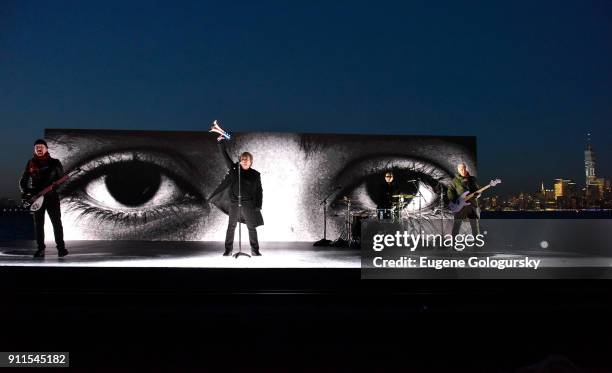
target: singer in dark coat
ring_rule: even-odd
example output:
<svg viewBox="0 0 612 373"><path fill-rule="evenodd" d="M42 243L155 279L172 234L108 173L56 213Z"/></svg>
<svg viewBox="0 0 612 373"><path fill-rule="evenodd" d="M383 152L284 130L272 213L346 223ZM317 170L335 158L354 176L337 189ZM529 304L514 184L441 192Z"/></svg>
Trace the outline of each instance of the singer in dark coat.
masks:
<svg viewBox="0 0 612 373"><path fill-rule="evenodd" d="M208 200L223 211L228 213L229 217L226 235L224 256L232 254L235 229L238 221L247 225L252 255L260 256L259 246L256 228L264 224L263 217L261 213L263 192L260 173L250 167L254 157L248 152L241 153L240 162L233 162L227 153L225 146L225 140L221 139L217 144L222 157L228 168L228 172L224 179L211 195ZM241 199L240 214L238 203L239 192L238 173L240 167L240 189Z"/></svg>

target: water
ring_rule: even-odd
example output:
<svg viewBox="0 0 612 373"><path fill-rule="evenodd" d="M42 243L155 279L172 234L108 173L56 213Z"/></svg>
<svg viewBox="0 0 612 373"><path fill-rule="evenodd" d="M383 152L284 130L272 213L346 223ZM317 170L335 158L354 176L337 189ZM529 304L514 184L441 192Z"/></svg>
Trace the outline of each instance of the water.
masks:
<svg viewBox="0 0 612 373"><path fill-rule="evenodd" d="M33 219L31 214L27 212L0 212L0 240L6 241L15 240L34 240L35 238Z"/></svg>
<svg viewBox="0 0 612 373"><path fill-rule="evenodd" d="M481 216L482 219L612 219L612 210L597 210L593 211L581 210L578 211L574 210L562 210L560 211L482 211Z"/></svg>

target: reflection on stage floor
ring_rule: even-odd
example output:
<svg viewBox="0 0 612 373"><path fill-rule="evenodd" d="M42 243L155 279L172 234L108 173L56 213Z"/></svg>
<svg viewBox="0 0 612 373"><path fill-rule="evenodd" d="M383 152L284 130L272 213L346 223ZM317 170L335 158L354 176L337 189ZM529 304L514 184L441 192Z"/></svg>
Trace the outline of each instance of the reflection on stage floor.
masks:
<svg viewBox="0 0 612 373"><path fill-rule="evenodd" d="M238 258L221 256L224 250L224 242L168 241L113 241L85 240L83 241L67 241L66 245L70 255L59 259L53 242L47 242L46 254L44 259L31 258L36 250L35 241L0 241L0 266L68 266L91 267L158 267L181 268L311 268L360 268L360 251L355 249L331 247L313 247L311 242L261 242L261 256L248 258L244 256ZM250 254L248 244L242 247L243 252ZM236 243L234 253L239 251Z"/></svg>

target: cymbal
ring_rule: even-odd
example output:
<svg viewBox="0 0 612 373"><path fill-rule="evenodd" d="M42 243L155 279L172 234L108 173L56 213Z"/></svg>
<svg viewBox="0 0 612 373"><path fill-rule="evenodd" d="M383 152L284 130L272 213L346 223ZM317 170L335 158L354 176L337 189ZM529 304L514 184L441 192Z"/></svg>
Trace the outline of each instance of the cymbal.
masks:
<svg viewBox="0 0 612 373"><path fill-rule="evenodd" d="M355 207L358 203L358 201L357 199L353 199L345 196L335 201L335 203L343 204L345 205L350 203L351 205L355 205Z"/></svg>
<svg viewBox="0 0 612 373"><path fill-rule="evenodd" d="M397 195L392 195L393 198L414 198L415 196L416 195L406 194L399 194Z"/></svg>

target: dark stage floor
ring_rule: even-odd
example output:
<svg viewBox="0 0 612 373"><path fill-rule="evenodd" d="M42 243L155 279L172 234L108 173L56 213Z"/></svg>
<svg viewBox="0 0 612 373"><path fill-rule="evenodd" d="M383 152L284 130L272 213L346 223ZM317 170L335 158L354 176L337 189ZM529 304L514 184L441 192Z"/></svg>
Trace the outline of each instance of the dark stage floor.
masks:
<svg viewBox="0 0 612 373"><path fill-rule="evenodd" d="M566 361L587 371L603 372L609 365L612 300L609 281L441 281L422 280L373 281L360 279L360 250L313 246L309 243L262 243L262 257L233 259L221 256L221 242L171 242L69 241L70 256L58 260L53 243L49 243L45 260L33 260L34 241L0 241L0 290L3 296L0 318L2 325L1 351L69 351L72 368L177 370L188 367L208 368L221 365L224 371L252 371L254 367L279 367L281 371L321 371L382 371L398 365L402 371L455 371L514 372L526 367L536 367L552 359ZM511 254L537 256L551 264L573 263L592 264L596 257L540 250ZM431 249L426 255L440 257L474 256L474 252L451 252ZM488 254L499 257L510 254L488 250ZM330 268L306 268L311 265Z"/></svg>

